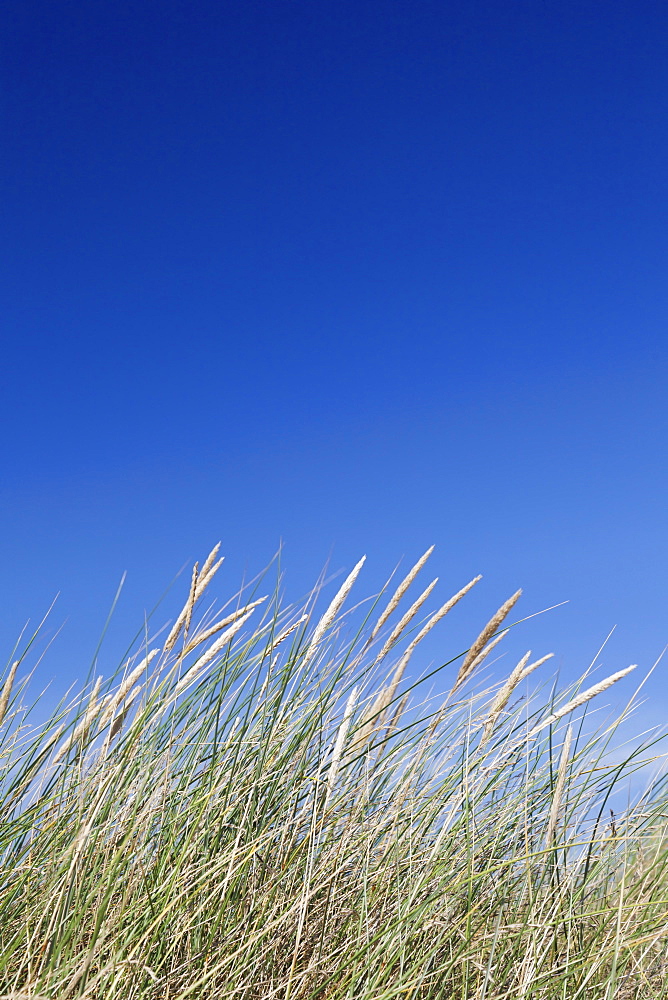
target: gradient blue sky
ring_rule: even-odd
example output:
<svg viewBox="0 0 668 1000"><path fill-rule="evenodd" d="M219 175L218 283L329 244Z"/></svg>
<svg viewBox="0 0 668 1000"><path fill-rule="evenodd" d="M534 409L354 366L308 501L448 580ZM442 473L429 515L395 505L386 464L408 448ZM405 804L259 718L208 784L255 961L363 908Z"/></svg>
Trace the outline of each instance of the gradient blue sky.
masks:
<svg viewBox="0 0 668 1000"><path fill-rule="evenodd" d="M26 618L38 618L59 590L52 628L67 621L41 672L63 681L85 674L120 574L129 571L102 671L176 571L221 539L228 559L217 590L225 596L245 570L259 571L283 539L288 594L300 595L330 556L332 569L347 569L366 551L360 594L374 589L402 556L410 561L435 541L433 564L446 594L480 571L486 579L428 653L437 658L475 630L511 591L524 586L523 615L567 599L569 605L523 627L507 653L554 650L568 677L583 669L614 624L605 666L650 665L668 640L666 545L666 385L668 289L668 7L648 2L433 2L429 0L240 2L7 0L0 16L3 361L0 640L7 651ZM668 702L663 675L654 677L647 717L662 722Z"/></svg>

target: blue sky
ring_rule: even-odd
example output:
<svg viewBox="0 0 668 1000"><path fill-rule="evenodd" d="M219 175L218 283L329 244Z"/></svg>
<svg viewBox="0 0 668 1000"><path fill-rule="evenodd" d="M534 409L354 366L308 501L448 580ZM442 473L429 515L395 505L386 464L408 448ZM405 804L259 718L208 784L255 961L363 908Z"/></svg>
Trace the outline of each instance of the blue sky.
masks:
<svg viewBox="0 0 668 1000"><path fill-rule="evenodd" d="M296 597L312 583L325 561L341 571L368 553L359 593L372 591L396 564L437 543L432 567L449 593L479 571L485 581L428 652L437 658L476 630L509 593L523 586L523 615L568 599L569 605L522 627L507 653L554 650L567 677L583 670L612 626L618 626L603 660L607 666L650 665L666 643L666 384L668 289L668 77L666 8L646 2L322 2L46 2L12 0L3 6L0 68L3 339L0 640L7 651L27 617L38 618L59 591L51 628L66 623L41 670L61 682L85 675L121 572L129 576L105 655L110 662L176 571L221 539L228 561L218 586L225 597L243 573L260 570L283 539L287 591ZM646 718L662 722L667 700L657 674Z"/></svg>

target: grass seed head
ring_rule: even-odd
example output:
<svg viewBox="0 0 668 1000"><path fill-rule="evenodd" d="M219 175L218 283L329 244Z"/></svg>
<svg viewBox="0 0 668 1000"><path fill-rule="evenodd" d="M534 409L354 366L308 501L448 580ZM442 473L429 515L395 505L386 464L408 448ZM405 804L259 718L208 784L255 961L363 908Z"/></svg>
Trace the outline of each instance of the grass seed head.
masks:
<svg viewBox="0 0 668 1000"><path fill-rule="evenodd" d="M377 621L371 633L370 640L373 640L385 623L397 608L402 598L409 588L433 552L435 547L433 544L420 558L401 582L395 591L389 602Z"/></svg>
<svg viewBox="0 0 668 1000"><path fill-rule="evenodd" d="M474 662L489 640L494 636L498 629L521 596L523 590L519 589L501 606L482 631L469 650L461 666L452 691L460 687L468 678L473 668Z"/></svg>
<svg viewBox="0 0 668 1000"><path fill-rule="evenodd" d="M5 717L10 699L16 673L20 662L17 660L12 663L9 673L0 694L0 726Z"/></svg>

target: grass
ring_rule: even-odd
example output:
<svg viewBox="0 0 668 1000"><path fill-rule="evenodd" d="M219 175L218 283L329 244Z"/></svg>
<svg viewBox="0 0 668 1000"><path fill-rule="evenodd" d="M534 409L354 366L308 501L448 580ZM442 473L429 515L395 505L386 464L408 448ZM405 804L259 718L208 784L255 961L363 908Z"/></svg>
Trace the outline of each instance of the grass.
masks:
<svg viewBox="0 0 668 1000"><path fill-rule="evenodd" d="M489 690L471 689L518 595L512 595L465 651L456 651L435 677L453 688L436 699L422 697L406 670L409 655L456 601L421 619L422 604L405 596L426 559L396 588L348 611L360 561L324 612L315 612L317 591L298 609L247 587L222 611L198 609L219 564L216 549L201 569L195 567L185 608L165 638L147 636L111 680L92 679L40 725L32 724L25 667L31 644L5 672L0 707L0 995L8 998L185 1000L189 998L427 1000L531 998L599 1000L665 997L668 900L665 785L657 779L619 806L616 791L658 751L650 740L620 748L619 724L629 712L594 729L590 702L628 670L600 683L585 678L567 690L526 698L528 677L541 662L524 657L506 681Z"/></svg>

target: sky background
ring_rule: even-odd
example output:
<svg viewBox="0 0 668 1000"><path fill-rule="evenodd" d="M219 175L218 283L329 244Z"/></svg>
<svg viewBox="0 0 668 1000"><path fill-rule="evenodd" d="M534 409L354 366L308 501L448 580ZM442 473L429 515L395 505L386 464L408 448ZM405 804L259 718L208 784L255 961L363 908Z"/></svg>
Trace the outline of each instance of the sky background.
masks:
<svg viewBox="0 0 668 1000"><path fill-rule="evenodd" d="M65 624L39 672L59 689L86 673L119 579L129 573L100 667L105 675L173 575L221 540L227 559L215 592L224 598L269 561L282 539L287 596L300 597L329 558L332 571L346 571L366 552L358 596L374 591L402 558L407 565L435 542L430 570L441 577L441 601L479 571L485 579L424 652L415 669L463 648L510 592L525 588L517 618L565 600L569 604L514 630L499 671L512 666L514 653L553 651L566 678L580 674L614 625L603 666L651 665L667 641L666 499L668 254L668 7L648 2L442 2L403 0L61 2L7 0L0 14L2 417L0 640L7 656L26 618L38 619L59 592L46 637ZM644 719L662 724L668 705L664 667L650 681ZM182 579L157 616L166 619L185 597Z"/></svg>

